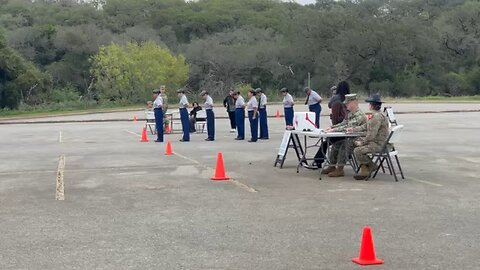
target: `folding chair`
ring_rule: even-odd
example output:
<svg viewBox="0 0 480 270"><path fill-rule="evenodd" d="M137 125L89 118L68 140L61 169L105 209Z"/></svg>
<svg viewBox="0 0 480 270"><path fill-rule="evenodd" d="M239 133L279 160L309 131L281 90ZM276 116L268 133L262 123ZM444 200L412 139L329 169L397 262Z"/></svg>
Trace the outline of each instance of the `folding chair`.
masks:
<svg viewBox="0 0 480 270"><path fill-rule="evenodd" d="M375 178L381 168L383 169L384 162L386 162L388 168L391 175L393 175L396 181L398 182L397 174L398 174L395 170L395 166L392 159L395 159L400 174L403 180L405 178L399 160L398 156L398 152L395 148L394 144L399 142L401 133L404 127L402 124L397 126L393 127L388 138L381 151L372 155L374 162L378 167L374 174L372 178Z"/></svg>
<svg viewBox="0 0 480 270"><path fill-rule="evenodd" d="M385 107L384 110L384 114L385 112L389 120L390 125L392 125L397 126L398 124L392 107Z"/></svg>
<svg viewBox="0 0 480 270"><path fill-rule="evenodd" d="M146 120L145 127L146 129L148 127L152 135L156 134L156 129L155 116L153 111L147 111L149 110L145 111L145 116ZM152 127L153 125L153 129Z"/></svg>
<svg viewBox="0 0 480 270"><path fill-rule="evenodd" d="M204 110L199 110L196 115L195 128L198 134L199 133L204 133L206 124L206 117L207 119L206 111Z"/></svg>

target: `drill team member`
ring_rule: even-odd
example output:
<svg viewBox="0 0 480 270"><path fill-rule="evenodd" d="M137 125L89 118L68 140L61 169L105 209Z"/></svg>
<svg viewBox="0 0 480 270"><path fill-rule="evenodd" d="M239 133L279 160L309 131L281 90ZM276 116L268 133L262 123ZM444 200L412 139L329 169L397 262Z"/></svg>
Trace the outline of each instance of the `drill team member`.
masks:
<svg viewBox="0 0 480 270"><path fill-rule="evenodd" d="M155 118L155 124L157 131L157 138L154 142L163 142L163 135L164 137L163 130L163 99L160 95L160 90L157 89L153 91L153 96L154 98L153 107Z"/></svg>
<svg viewBox="0 0 480 270"><path fill-rule="evenodd" d="M261 140L265 140L269 139L268 127L267 116L266 105L267 107L267 96L266 96L261 88L257 88L255 91L257 96L259 97L259 102L258 109L259 117L260 135L259 137Z"/></svg>
<svg viewBox="0 0 480 270"><path fill-rule="evenodd" d="M169 119L167 118L168 104L168 97L166 93L166 87L165 85L161 85L160 88L160 95L162 99L163 103L162 109L163 111L163 120L164 130L166 130L170 123L169 124Z"/></svg>
<svg viewBox="0 0 480 270"><path fill-rule="evenodd" d="M187 142L190 140L189 121L189 116L187 109L189 105L188 102L187 98L185 94L184 90L180 89L178 90L177 91L178 97L180 98L179 105L179 109L182 127L183 135L182 139L179 140L182 142Z"/></svg>
<svg viewBox="0 0 480 270"><path fill-rule="evenodd" d="M241 96L240 91L236 91L234 94L234 98L236 99L235 106L236 109L235 114L237 129L238 136L234 139L236 140L244 140L245 134L245 102L243 97Z"/></svg>
<svg viewBox="0 0 480 270"><path fill-rule="evenodd" d="M250 90L248 94L249 100L247 104L248 117L249 119L251 134L251 139L247 142L256 142L258 138L258 119L257 114L258 106L258 102L255 96L256 95L256 91L252 89L253 90Z"/></svg>
<svg viewBox="0 0 480 270"><path fill-rule="evenodd" d="M381 112L380 111L382 103L379 94L374 94L365 101L369 103L369 107L372 114L371 119L367 121L367 132L366 137L355 142L355 146L354 153L360 165L360 172L353 177L357 180L367 180L370 176L370 174L376 170L376 166L368 155L379 152L385 143L389 134L389 124L388 117Z"/></svg>
<svg viewBox="0 0 480 270"><path fill-rule="evenodd" d="M285 120L286 126L293 126L294 111L293 107L294 105L294 101L292 96L288 93L288 89L287 88L283 88L279 91L282 93L283 97L283 101Z"/></svg>
<svg viewBox="0 0 480 270"><path fill-rule="evenodd" d="M321 108L320 103L322 100L321 96L316 92L309 87L306 87L305 90L307 97L305 104L309 106L309 111L311 112L315 112L315 122L316 128L320 128L320 118Z"/></svg>
<svg viewBox="0 0 480 270"><path fill-rule="evenodd" d="M205 99L204 108L206 110L207 120L207 129L208 137L204 140L209 141L214 141L215 135L215 118L213 110L213 100L207 91L202 91L200 95Z"/></svg>

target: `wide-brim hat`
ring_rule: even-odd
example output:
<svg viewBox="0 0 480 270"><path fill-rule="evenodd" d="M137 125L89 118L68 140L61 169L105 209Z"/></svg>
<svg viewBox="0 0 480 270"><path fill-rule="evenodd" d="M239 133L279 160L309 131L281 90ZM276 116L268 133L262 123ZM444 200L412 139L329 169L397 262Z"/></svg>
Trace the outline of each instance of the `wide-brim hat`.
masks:
<svg viewBox="0 0 480 270"><path fill-rule="evenodd" d="M364 101L371 103L380 103L378 104L384 103L381 100L380 95L378 94L374 94L372 95Z"/></svg>

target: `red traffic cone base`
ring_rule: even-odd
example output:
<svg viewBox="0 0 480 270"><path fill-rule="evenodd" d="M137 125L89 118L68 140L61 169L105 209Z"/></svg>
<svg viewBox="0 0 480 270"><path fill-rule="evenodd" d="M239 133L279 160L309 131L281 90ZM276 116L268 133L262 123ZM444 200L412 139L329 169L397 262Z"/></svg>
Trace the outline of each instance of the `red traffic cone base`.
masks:
<svg viewBox="0 0 480 270"><path fill-rule="evenodd" d="M148 142L147 133L145 126L142 130L142 133L141 142Z"/></svg>
<svg viewBox="0 0 480 270"><path fill-rule="evenodd" d="M217 156L217 162L216 166L215 175L210 179L214 180L219 181L225 180L229 180L230 178L226 176L223 159L222 153L220 151Z"/></svg>
<svg viewBox="0 0 480 270"><path fill-rule="evenodd" d="M171 133L171 130L170 125L167 125L166 128L165 132L166 130L166 133Z"/></svg>
<svg viewBox="0 0 480 270"><path fill-rule="evenodd" d="M135 115L133 118L133 122L137 122L137 117Z"/></svg>
<svg viewBox="0 0 480 270"><path fill-rule="evenodd" d="M278 109L276 113L276 118L280 118L280 112Z"/></svg>
<svg viewBox="0 0 480 270"><path fill-rule="evenodd" d="M167 141L166 150L165 155L173 155L173 153L171 143L170 141Z"/></svg>
<svg viewBox="0 0 480 270"><path fill-rule="evenodd" d="M377 258L376 259L373 240L370 227L366 226L363 230L363 233L359 257L355 258L352 259L352 261L358 264L363 265L373 265L382 264L385 262L384 261Z"/></svg>

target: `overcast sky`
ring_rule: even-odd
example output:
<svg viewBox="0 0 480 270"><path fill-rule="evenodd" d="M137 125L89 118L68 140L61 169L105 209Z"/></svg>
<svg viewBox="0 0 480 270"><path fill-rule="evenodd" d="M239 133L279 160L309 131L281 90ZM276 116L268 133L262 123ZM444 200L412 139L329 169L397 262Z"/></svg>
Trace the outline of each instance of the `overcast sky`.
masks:
<svg viewBox="0 0 480 270"><path fill-rule="evenodd" d="M316 2L316 0L297 0L295 1L301 4L312 4Z"/></svg>

